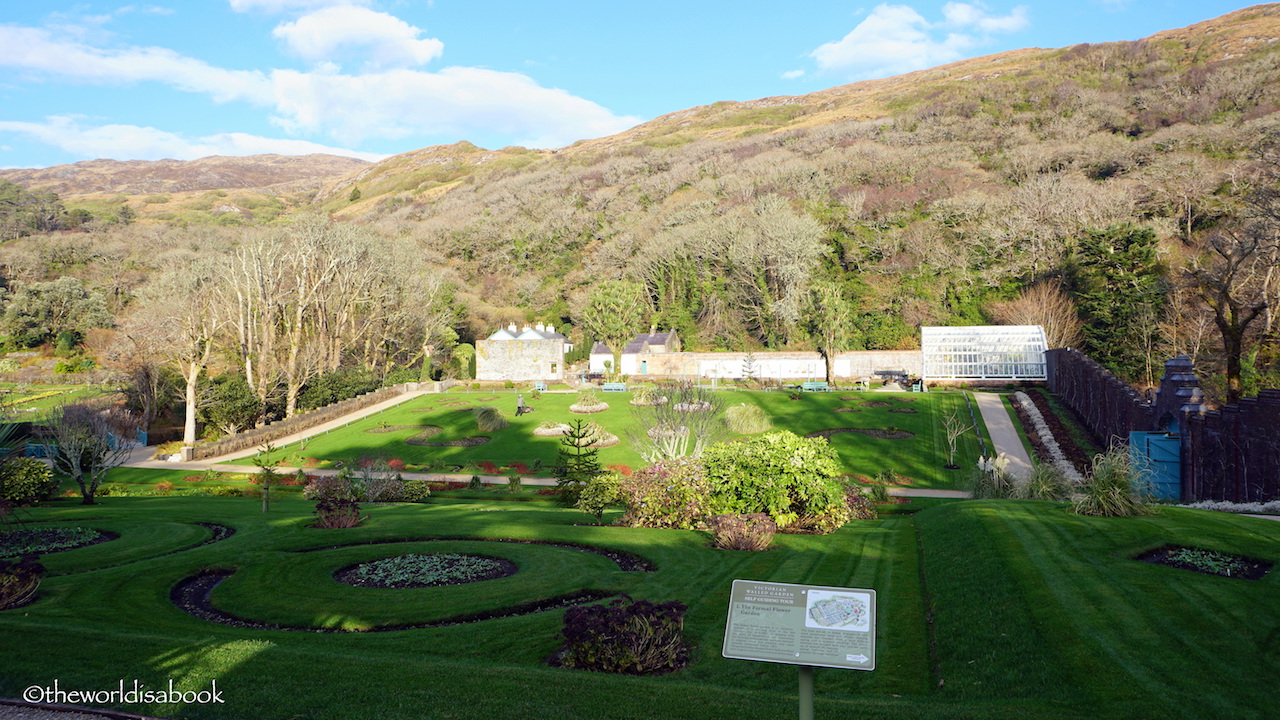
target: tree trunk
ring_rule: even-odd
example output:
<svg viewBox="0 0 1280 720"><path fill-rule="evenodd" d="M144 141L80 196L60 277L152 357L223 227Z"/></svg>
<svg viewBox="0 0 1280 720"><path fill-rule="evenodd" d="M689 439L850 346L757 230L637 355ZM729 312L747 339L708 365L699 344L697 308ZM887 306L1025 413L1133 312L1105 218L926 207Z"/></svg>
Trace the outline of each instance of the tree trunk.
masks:
<svg viewBox="0 0 1280 720"><path fill-rule="evenodd" d="M187 375L186 381L185 398L186 403L183 444L189 446L195 445L196 439L196 426L197 392L198 379L201 367L194 367Z"/></svg>

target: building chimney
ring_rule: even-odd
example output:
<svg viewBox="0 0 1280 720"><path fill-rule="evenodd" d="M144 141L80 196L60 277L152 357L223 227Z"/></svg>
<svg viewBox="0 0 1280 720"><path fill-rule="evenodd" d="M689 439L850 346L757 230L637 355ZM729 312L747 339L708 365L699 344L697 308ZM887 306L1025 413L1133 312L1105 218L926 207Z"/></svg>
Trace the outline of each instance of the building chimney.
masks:
<svg viewBox="0 0 1280 720"><path fill-rule="evenodd" d="M536 330L540 332L544 332L544 325L540 323L539 323L535 325Z"/></svg>
<svg viewBox="0 0 1280 720"><path fill-rule="evenodd" d="M513 323L508 326L509 331L513 334L517 332L517 326Z"/></svg>

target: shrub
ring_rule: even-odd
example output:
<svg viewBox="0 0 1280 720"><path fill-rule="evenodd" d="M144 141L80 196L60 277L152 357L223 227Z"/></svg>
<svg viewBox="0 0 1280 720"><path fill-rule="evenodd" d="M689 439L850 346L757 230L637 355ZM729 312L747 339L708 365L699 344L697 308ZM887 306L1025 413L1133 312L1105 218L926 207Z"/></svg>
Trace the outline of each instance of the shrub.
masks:
<svg viewBox="0 0 1280 720"><path fill-rule="evenodd" d="M890 503L890 497L888 491L888 486L894 482L896 475L892 469L885 469L872 478L864 490L865 495L871 503L882 504Z"/></svg>
<svg viewBox="0 0 1280 720"><path fill-rule="evenodd" d="M56 493L59 483L49 468L39 460L24 457L9 460L0 465L0 500L16 505L23 505L49 499Z"/></svg>
<svg viewBox="0 0 1280 720"><path fill-rule="evenodd" d="M483 488L483 483L481 477L478 475L472 475L469 482L467 486L468 489L477 490Z"/></svg>
<svg viewBox="0 0 1280 720"><path fill-rule="evenodd" d="M1064 473L1053 464L1035 463L1030 474L1024 482L1018 486L1017 496L1025 499L1046 500L1062 500L1070 494L1070 485Z"/></svg>
<svg viewBox="0 0 1280 720"><path fill-rule="evenodd" d="M361 520L359 513L360 509L358 504L354 500L340 497L328 497L318 500L314 512L316 518L315 527L327 529L338 529L355 527Z"/></svg>
<svg viewBox="0 0 1280 720"><path fill-rule="evenodd" d="M522 462L516 461L510 463L509 466L514 472L523 475L528 475L532 473L529 466Z"/></svg>
<svg viewBox="0 0 1280 720"><path fill-rule="evenodd" d="M214 486L206 489L205 491L208 495L216 497L242 497L244 494L240 488L229 486Z"/></svg>
<svg viewBox="0 0 1280 720"><path fill-rule="evenodd" d="M635 601L625 595L608 604L573 607L566 611L561 635L565 643L558 662L565 667L603 672L642 675L676 670L687 661L688 650L683 637L683 616L688 607L677 601L659 604L643 600Z"/></svg>
<svg viewBox="0 0 1280 720"><path fill-rule="evenodd" d="M157 482L154 486L154 490L158 493L166 495L172 492L175 487L174 483L166 480L166 481Z"/></svg>
<svg viewBox="0 0 1280 720"><path fill-rule="evenodd" d="M520 492L522 486L521 483L521 474L513 472L508 477L507 490L511 493L516 493Z"/></svg>
<svg viewBox="0 0 1280 720"><path fill-rule="evenodd" d="M497 408L490 406L482 406L474 408L473 412L477 425L478 429L483 432L490 432L506 428L509 424Z"/></svg>
<svg viewBox="0 0 1280 720"><path fill-rule="evenodd" d="M762 551L768 548L777 529L776 523L762 512L752 514L722 514L713 516L707 521L713 537L713 546L720 549L750 551Z"/></svg>
<svg viewBox="0 0 1280 720"><path fill-rule="evenodd" d="M1015 479L1006 470L1009 461L1002 452L999 456L992 458L985 457L980 458L977 464L977 470L970 478L971 497L975 499L1004 499L1016 497L1017 491Z"/></svg>
<svg viewBox="0 0 1280 720"><path fill-rule="evenodd" d="M357 496L349 477L340 472L338 476L318 477L308 482L303 491L303 497L308 500L345 499L355 501Z"/></svg>
<svg viewBox="0 0 1280 720"><path fill-rule="evenodd" d="M31 600L38 589L44 570L43 566L35 560L34 556L28 556L10 561L0 560L0 610L23 605Z"/></svg>
<svg viewBox="0 0 1280 720"><path fill-rule="evenodd" d="M515 386L514 382L510 380L506 380L503 384L504 389L505 388L514 388Z"/></svg>
<svg viewBox="0 0 1280 720"><path fill-rule="evenodd" d="M848 509L836 454L823 437L803 438L786 431L768 433L742 442L722 443L710 446L701 455L712 490L711 513L716 514L766 513L782 529L789 528L828 532L838 528L848 520Z"/></svg>
<svg viewBox="0 0 1280 720"><path fill-rule="evenodd" d="M406 465L405 461L399 458L391 458L387 460L386 464L389 469L398 472L402 472L406 469Z"/></svg>
<svg viewBox="0 0 1280 720"><path fill-rule="evenodd" d="M658 389L652 387L644 386L636 389L633 393L630 404L634 406L653 406L668 403L668 398L660 393Z"/></svg>
<svg viewBox="0 0 1280 720"><path fill-rule="evenodd" d="M426 480L411 480L404 483L404 487L402 497L405 502L421 503L426 501L432 492Z"/></svg>
<svg viewBox="0 0 1280 720"><path fill-rule="evenodd" d="M845 489L845 496L851 520L877 520L878 514L871 500L856 486L850 485Z"/></svg>
<svg viewBox="0 0 1280 720"><path fill-rule="evenodd" d="M1147 477L1132 466L1127 446L1117 446L1093 457L1090 476L1081 488L1082 494L1073 503L1073 512L1082 515L1113 517L1124 517L1151 514L1152 510L1146 504Z"/></svg>
<svg viewBox="0 0 1280 720"><path fill-rule="evenodd" d="M693 529L709 514L711 502L711 486L706 477L705 469L700 461L691 457L660 461L638 471L629 477L622 477L619 485L620 497L628 509L622 520L625 525L637 527Z"/></svg>
<svg viewBox="0 0 1280 720"><path fill-rule="evenodd" d="M729 429L736 433L751 434L763 432L772 428L772 419L760 406L741 403L727 409L725 419Z"/></svg>
<svg viewBox="0 0 1280 720"><path fill-rule="evenodd" d="M617 503L620 497L620 484L621 476L614 472L606 472L595 476L586 482L579 492L575 504L576 508L596 518L596 524L601 526L603 513L608 507Z"/></svg>

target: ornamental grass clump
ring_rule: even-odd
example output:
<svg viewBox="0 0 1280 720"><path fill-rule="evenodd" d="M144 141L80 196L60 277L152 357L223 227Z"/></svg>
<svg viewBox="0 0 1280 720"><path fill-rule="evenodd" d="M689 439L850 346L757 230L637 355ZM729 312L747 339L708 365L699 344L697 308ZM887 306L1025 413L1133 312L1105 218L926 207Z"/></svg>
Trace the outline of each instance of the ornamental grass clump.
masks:
<svg viewBox="0 0 1280 720"><path fill-rule="evenodd" d="M1024 481L1016 486L1016 494L1018 498L1037 500L1062 500L1069 496L1072 487L1062 472L1057 466L1040 463L1033 463L1032 471Z"/></svg>
<svg viewBox="0 0 1280 720"><path fill-rule="evenodd" d="M981 457L977 464L977 471L970 479L970 490L972 499L1009 499L1017 496L1017 487L1016 478L1007 472L1009 461L1003 452L996 457Z"/></svg>
<svg viewBox="0 0 1280 720"><path fill-rule="evenodd" d="M473 412L477 425L478 429L483 432L490 432L503 429L509 426L509 424L496 407L488 406L481 406L475 408Z"/></svg>
<svg viewBox="0 0 1280 720"><path fill-rule="evenodd" d="M0 610L21 606L31 601L38 589L44 572L44 567L36 561L34 556L26 556L12 561L0 561Z"/></svg>
<svg viewBox="0 0 1280 720"><path fill-rule="evenodd" d="M605 605L588 605L570 608L565 613L561 635L566 645L554 660L562 667L621 674L645 675L669 672L684 666L688 658L688 648L683 637L683 617L688 607L677 601L658 604L624 595Z"/></svg>
<svg viewBox="0 0 1280 720"><path fill-rule="evenodd" d="M1131 462L1128 447L1116 446L1093 457L1090 477L1080 488L1080 493L1073 503L1073 510L1076 514L1106 517L1127 517L1153 514L1153 510L1147 506L1147 492L1148 484L1147 473L1139 471Z"/></svg>
<svg viewBox="0 0 1280 720"><path fill-rule="evenodd" d="M339 529L356 527L361 521L359 505L352 499L337 497L327 497L319 500L316 504L314 514L316 519L313 527L325 529Z"/></svg>
<svg viewBox="0 0 1280 720"><path fill-rule="evenodd" d="M712 535L712 546L720 549L748 551L763 551L768 549L777 530L777 525L768 515L761 513L749 514L722 514L712 516L707 522Z"/></svg>
<svg viewBox="0 0 1280 720"><path fill-rule="evenodd" d="M771 418L760 406L741 403L727 409L725 416L726 423L731 431L742 434L753 434L767 431L773 427Z"/></svg>
<svg viewBox="0 0 1280 720"><path fill-rule="evenodd" d="M569 408L570 412L580 414L586 414L602 412L609 409L608 403L601 399L591 392L583 392L579 393L574 403Z"/></svg>

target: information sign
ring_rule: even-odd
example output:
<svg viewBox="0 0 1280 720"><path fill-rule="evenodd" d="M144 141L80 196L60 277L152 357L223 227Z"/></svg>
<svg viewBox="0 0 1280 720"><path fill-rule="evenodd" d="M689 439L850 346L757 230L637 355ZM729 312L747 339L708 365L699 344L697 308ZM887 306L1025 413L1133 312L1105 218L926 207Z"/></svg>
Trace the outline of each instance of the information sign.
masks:
<svg viewBox="0 0 1280 720"><path fill-rule="evenodd" d="M727 658L764 661L818 667L873 670L875 665L876 594L875 590L803 585L734 579L722 655Z"/></svg>

